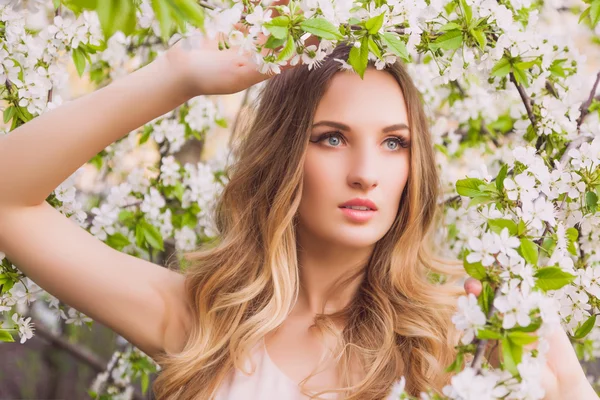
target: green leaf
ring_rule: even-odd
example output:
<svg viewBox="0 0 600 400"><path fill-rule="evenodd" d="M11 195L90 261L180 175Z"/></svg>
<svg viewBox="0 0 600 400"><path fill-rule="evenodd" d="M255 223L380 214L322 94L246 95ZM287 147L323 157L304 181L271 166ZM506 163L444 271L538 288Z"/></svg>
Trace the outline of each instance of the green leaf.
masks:
<svg viewBox="0 0 600 400"><path fill-rule="evenodd" d="M522 346L515 344L507 338L506 338L501 341L501 347L504 365L505 369L512 373L514 375L518 375L518 371L517 366L521 361L522 355Z"/></svg>
<svg viewBox="0 0 600 400"><path fill-rule="evenodd" d="M516 81L526 87L530 86L529 85L528 79L527 75L525 71L513 65L512 71Z"/></svg>
<svg viewBox="0 0 600 400"><path fill-rule="evenodd" d="M459 351L457 354L455 359L451 365L447 367L445 371L448 372L458 372L462 370L464 362L464 353L463 353Z"/></svg>
<svg viewBox="0 0 600 400"><path fill-rule="evenodd" d="M13 342L15 341L12 335L6 330L0 329L0 342Z"/></svg>
<svg viewBox="0 0 600 400"><path fill-rule="evenodd" d="M350 52L348 61L349 63L359 75L362 79L368 65L368 38L365 36L361 41L361 46L358 48L353 46Z"/></svg>
<svg viewBox="0 0 600 400"><path fill-rule="evenodd" d="M72 50L72 57L77 71L80 78L83 74L85 69L86 63L85 55L84 54L82 50L78 48Z"/></svg>
<svg viewBox="0 0 600 400"><path fill-rule="evenodd" d="M277 57L277 61L286 61L292 57L294 55L296 48L294 41L293 36L289 35L285 46L281 51Z"/></svg>
<svg viewBox="0 0 600 400"><path fill-rule="evenodd" d="M547 267L539 269L534 276L537 278L536 285L539 288L546 291L549 290L557 290L570 283L575 279L575 276L569 273L563 271L558 267Z"/></svg>
<svg viewBox="0 0 600 400"><path fill-rule="evenodd" d="M409 55L405 43L394 34L385 32L387 33L382 34L381 37L383 41L389 50L394 54L402 59L407 62L409 61Z"/></svg>
<svg viewBox="0 0 600 400"><path fill-rule="evenodd" d="M491 230L495 233L500 234L504 228L508 228L508 230L511 236L516 236L518 231L517 225L514 221L507 219L491 219L487 221Z"/></svg>
<svg viewBox="0 0 600 400"><path fill-rule="evenodd" d="M59 8L61 4L61 0L53 0L53 5L55 10Z"/></svg>
<svg viewBox="0 0 600 400"><path fill-rule="evenodd" d="M491 182L489 183L484 183L481 187L480 185L480 189L483 193L484 192L494 193L498 191L497 190L495 183Z"/></svg>
<svg viewBox="0 0 600 400"><path fill-rule="evenodd" d="M135 214L134 212L127 210L121 210L119 214L118 218L120 222L125 222L133 218Z"/></svg>
<svg viewBox="0 0 600 400"><path fill-rule="evenodd" d="M576 330L573 337L576 339L582 339L589 334L595 325L596 319L596 314L593 314L579 327Z"/></svg>
<svg viewBox="0 0 600 400"><path fill-rule="evenodd" d="M149 384L149 379L148 374L144 373L142 373L141 378L141 386L142 394L145 394L148 388Z"/></svg>
<svg viewBox="0 0 600 400"><path fill-rule="evenodd" d="M476 29L472 29L470 32L477 42L479 46L482 50L486 48L487 40L485 34L481 31Z"/></svg>
<svg viewBox="0 0 600 400"><path fill-rule="evenodd" d="M578 240L579 234L577 229L573 227L571 227L566 230L566 236L568 240L569 241L574 242Z"/></svg>
<svg viewBox="0 0 600 400"><path fill-rule="evenodd" d="M598 198L598 197L595 192L589 191L585 193L585 197L586 205L591 212L595 212L597 208Z"/></svg>
<svg viewBox="0 0 600 400"><path fill-rule="evenodd" d="M0 292L1 293L6 293L11 290L17 281L9 278L7 278L3 280L0 280L0 284L2 285Z"/></svg>
<svg viewBox="0 0 600 400"><path fill-rule="evenodd" d="M103 159L101 154L99 153L98 152L89 162L89 163L95 166L97 170L101 170L103 163Z"/></svg>
<svg viewBox="0 0 600 400"><path fill-rule="evenodd" d="M566 230L567 244L567 249L571 254L576 256L577 254L577 249L576 245L578 238L579 234L576 228L571 227Z"/></svg>
<svg viewBox="0 0 600 400"><path fill-rule="evenodd" d="M374 54L380 59L382 59L382 55L380 50L379 48L373 39L373 37L369 36L368 40L369 50Z"/></svg>
<svg viewBox="0 0 600 400"><path fill-rule="evenodd" d="M439 31L447 31L454 30L458 30L462 27L460 25L454 22L449 22L439 28Z"/></svg>
<svg viewBox="0 0 600 400"><path fill-rule="evenodd" d="M582 13L578 21L578 24L582 22L581 21L585 19L585 17L589 15L591 10L591 6L582 12Z"/></svg>
<svg viewBox="0 0 600 400"><path fill-rule="evenodd" d="M270 21L262 25L267 28L276 39L286 39L289 34L289 26L291 21L288 16L279 16L274 18Z"/></svg>
<svg viewBox="0 0 600 400"><path fill-rule="evenodd" d="M600 21L600 0L595 0L591 3L590 10L590 16L592 27L595 27Z"/></svg>
<svg viewBox="0 0 600 400"><path fill-rule="evenodd" d="M467 4L465 0L459 0L459 2L461 9L462 9L465 20L467 26L471 26L472 16L472 11L471 7Z"/></svg>
<svg viewBox="0 0 600 400"><path fill-rule="evenodd" d="M541 325L541 318L538 318L538 320L533 322L529 325L525 327L517 326L511 329L512 332L516 331L523 332L534 332L538 330Z"/></svg>
<svg viewBox="0 0 600 400"><path fill-rule="evenodd" d="M527 229L526 226L526 224L520 218L517 228L517 236L520 236L525 234Z"/></svg>
<svg viewBox="0 0 600 400"><path fill-rule="evenodd" d="M490 201L491 201L491 197L487 195L484 195L472 198L471 198L468 204L467 208L469 208L475 205L482 204L484 204Z"/></svg>
<svg viewBox="0 0 600 400"><path fill-rule="evenodd" d="M542 250L543 250L547 257L551 257L552 254L556 246L556 241L552 238L546 237L542 243Z"/></svg>
<svg viewBox="0 0 600 400"><path fill-rule="evenodd" d="M190 227L191 229L195 228L198 222L197 216L193 214L194 213L186 212L182 217L181 223L181 227L186 226Z"/></svg>
<svg viewBox="0 0 600 400"><path fill-rule="evenodd" d="M435 47L440 48L446 50L453 50L457 49L462 45L463 41L462 32L458 30L452 30L454 31L449 31L445 33L439 37L435 40Z"/></svg>
<svg viewBox="0 0 600 400"><path fill-rule="evenodd" d="M181 182L177 182L174 188L175 188L174 192L173 192L177 199L181 202L183 202L183 196L185 189L182 184Z"/></svg>
<svg viewBox="0 0 600 400"><path fill-rule="evenodd" d="M3 116L3 120L5 124L9 122L14 116L16 113L16 107L14 106L8 106L4 111Z"/></svg>
<svg viewBox="0 0 600 400"><path fill-rule="evenodd" d="M139 248L145 248L146 241L145 237L145 233L143 219L137 222L139 223L135 226L135 230L136 244Z"/></svg>
<svg viewBox="0 0 600 400"><path fill-rule="evenodd" d="M224 118L218 118L213 121L217 124L217 125L223 128L228 128L228 124L226 119Z"/></svg>
<svg viewBox="0 0 600 400"><path fill-rule="evenodd" d="M287 41L287 37L286 37L282 39L278 39L274 36L272 35L268 37L267 41L264 46L265 48L274 49L284 45Z"/></svg>
<svg viewBox="0 0 600 400"><path fill-rule="evenodd" d="M535 65L540 63L539 62L536 58L536 60L526 61L521 61L514 64L514 68L515 67L524 71L529 69Z"/></svg>
<svg viewBox="0 0 600 400"><path fill-rule="evenodd" d="M486 329L481 329L477 331L477 335L476 335L479 339L490 340L499 340L503 338L503 334Z"/></svg>
<svg viewBox="0 0 600 400"><path fill-rule="evenodd" d="M148 244L152 247L158 250L164 251L164 246L163 239L159 231L155 226L151 224L144 220L144 224L143 228L144 232L144 236Z"/></svg>
<svg viewBox="0 0 600 400"><path fill-rule="evenodd" d="M534 342L538 340L538 337L534 335L530 335L529 333L518 331L512 331L507 334L507 335L509 339L513 344L520 345L527 345Z"/></svg>
<svg viewBox="0 0 600 400"><path fill-rule="evenodd" d="M495 181L497 190L500 192L503 190L504 186L504 181L507 175L508 165L504 164L500 170L497 176Z"/></svg>
<svg viewBox="0 0 600 400"><path fill-rule="evenodd" d="M456 187L457 193L463 196L470 197L477 197L483 195L483 192L479 188L480 185L485 185L485 182L483 180L476 178L465 178L467 179L458 180L456 183Z"/></svg>
<svg viewBox="0 0 600 400"><path fill-rule="evenodd" d="M371 18L365 22L365 27L367 30L369 34L373 35L377 34L383 25L385 12L379 15Z"/></svg>
<svg viewBox="0 0 600 400"><path fill-rule="evenodd" d="M467 256L465 255L463 263L464 268L467 273L474 278L480 280L484 279L486 276L486 271L484 267L481 263L481 262L472 263L472 264L467 261Z"/></svg>
<svg viewBox="0 0 600 400"><path fill-rule="evenodd" d="M528 263L535 266L538 262L538 252L537 245L530 240L526 238L521 238L520 242L520 246L521 254L526 261Z"/></svg>
<svg viewBox="0 0 600 400"><path fill-rule="evenodd" d="M179 7L184 15L186 20L192 23L193 25L202 29L204 28L205 12L204 8L198 4L198 2L191 0L175 0L175 4Z"/></svg>
<svg viewBox="0 0 600 400"><path fill-rule="evenodd" d="M98 6L97 4L97 0L70 0L66 1L63 1L63 3L69 6L74 5L81 9L95 10Z"/></svg>
<svg viewBox="0 0 600 400"><path fill-rule="evenodd" d="M167 41L173 29L174 23L172 18L168 0L152 0L152 8L155 14L155 18L159 21L160 30L163 41Z"/></svg>
<svg viewBox="0 0 600 400"><path fill-rule="evenodd" d="M131 243L127 237L118 231L116 234L108 236L106 242L109 246L115 249L120 251L126 246L130 245Z"/></svg>
<svg viewBox="0 0 600 400"><path fill-rule="evenodd" d="M106 41L117 31L121 31L127 36L131 35L136 25L136 8L132 1L126 0L97 0L97 6L96 10ZM158 0L163 2L166 0Z"/></svg>
<svg viewBox="0 0 600 400"><path fill-rule="evenodd" d="M511 70L511 66L510 62L507 58L503 57L493 66L491 73L492 76L501 77L503 77L510 73Z"/></svg>
<svg viewBox="0 0 600 400"><path fill-rule="evenodd" d="M490 309L490 306L493 302L495 296L494 291L490 285L488 281L482 281L482 291L478 298L478 303L482 309L486 316Z"/></svg>
<svg viewBox="0 0 600 400"><path fill-rule="evenodd" d="M150 137L154 129L152 125L146 125L145 124L144 129L139 141L139 145L144 144Z"/></svg>
<svg viewBox="0 0 600 400"><path fill-rule="evenodd" d="M568 59L556 59L558 60L554 60L550 67L548 69L552 74L558 77L565 78L566 76L564 67L561 65Z"/></svg>
<svg viewBox="0 0 600 400"><path fill-rule="evenodd" d="M331 40L342 39L343 37L339 31L337 27L327 20L319 17L320 18L311 18L304 21L299 25L304 31L324 39Z"/></svg>

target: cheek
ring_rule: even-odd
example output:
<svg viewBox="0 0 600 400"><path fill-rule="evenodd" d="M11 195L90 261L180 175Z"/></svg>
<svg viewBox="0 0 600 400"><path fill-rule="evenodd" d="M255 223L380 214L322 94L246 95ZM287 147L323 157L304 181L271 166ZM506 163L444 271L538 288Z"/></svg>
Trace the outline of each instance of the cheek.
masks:
<svg viewBox="0 0 600 400"><path fill-rule="evenodd" d="M332 165L332 160L325 157L319 157L309 152L306 158L303 170L303 190L298 212L300 216L300 221L306 226L311 226L315 228L330 217L331 207L340 201L339 194L340 182L342 182L339 169Z"/></svg>
<svg viewBox="0 0 600 400"><path fill-rule="evenodd" d="M410 164L408 160L403 160L400 165L396 164L394 167L388 169L388 171L395 171L383 174L382 188L386 194L386 203L389 199L389 209L395 213L397 211L403 191L408 183L408 179L410 172Z"/></svg>
<svg viewBox="0 0 600 400"><path fill-rule="evenodd" d="M311 157L309 152L304 165L303 192L303 201L315 202L327 197L336 181L339 181L339 177L335 177L336 170L326 158L313 156Z"/></svg>

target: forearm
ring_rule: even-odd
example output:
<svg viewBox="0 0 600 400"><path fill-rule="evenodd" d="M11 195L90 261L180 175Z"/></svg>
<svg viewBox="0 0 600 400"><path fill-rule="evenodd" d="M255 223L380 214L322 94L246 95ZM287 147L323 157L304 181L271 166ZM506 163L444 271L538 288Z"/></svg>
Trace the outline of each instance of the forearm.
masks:
<svg viewBox="0 0 600 400"><path fill-rule="evenodd" d="M110 144L123 137L133 130L173 109L189 99L186 95L179 75L172 70L166 57L160 55L155 61L132 73L113 82L107 86L61 106L38 117L0 138L0 206L12 205L27 206L41 204L52 191L82 165Z"/></svg>

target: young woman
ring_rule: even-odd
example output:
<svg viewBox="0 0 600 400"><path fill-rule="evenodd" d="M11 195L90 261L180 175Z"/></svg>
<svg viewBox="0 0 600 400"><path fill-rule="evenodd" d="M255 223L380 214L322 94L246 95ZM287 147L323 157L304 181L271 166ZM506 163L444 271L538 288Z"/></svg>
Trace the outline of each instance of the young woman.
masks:
<svg viewBox="0 0 600 400"><path fill-rule="evenodd" d="M458 293L456 279L460 270L434 258L429 237L435 226L438 182L433 149L418 92L400 62L380 72L371 65L362 81L356 74L341 70L336 59L346 59L349 48L341 45L316 69L293 67L267 81L230 173L230 180L215 211L220 239L206 248L186 255L191 265L181 274L114 250L74 224L45 202L47 195L79 167L112 142L195 96L238 92L269 77L257 72L251 60L234 49L219 51L214 40L181 41L150 64L112 84L40 116L0 139L0 249L38 285L68 304L113 329L161 364L163 369L153 388L158 399L299 399L311 395L326 398L383 399L401 375L407 378L407 391L414 394L431 387L439 390L449 381L444 369L453 359L458 336L450 321ZM553 338L544 379L548 399L596 398L562 329ZM432 283L432 273L448 274L445 285ZM469 291L476 293L481 289L471 281Z"/></svg>

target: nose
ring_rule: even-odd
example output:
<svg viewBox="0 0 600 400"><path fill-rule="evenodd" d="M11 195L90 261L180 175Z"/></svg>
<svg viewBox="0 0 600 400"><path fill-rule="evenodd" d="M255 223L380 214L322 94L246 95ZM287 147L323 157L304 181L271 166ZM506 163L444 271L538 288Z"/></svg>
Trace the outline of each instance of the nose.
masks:
<svg viewBox="0 0 600 400"><path fill-rule="evenodd" d="M374 150L362 147L362 149L357 149L351 155L349 171L347 178L350 186L365 191L367 191L377 187L379 181L378 172L377 154Z"/></svg>

